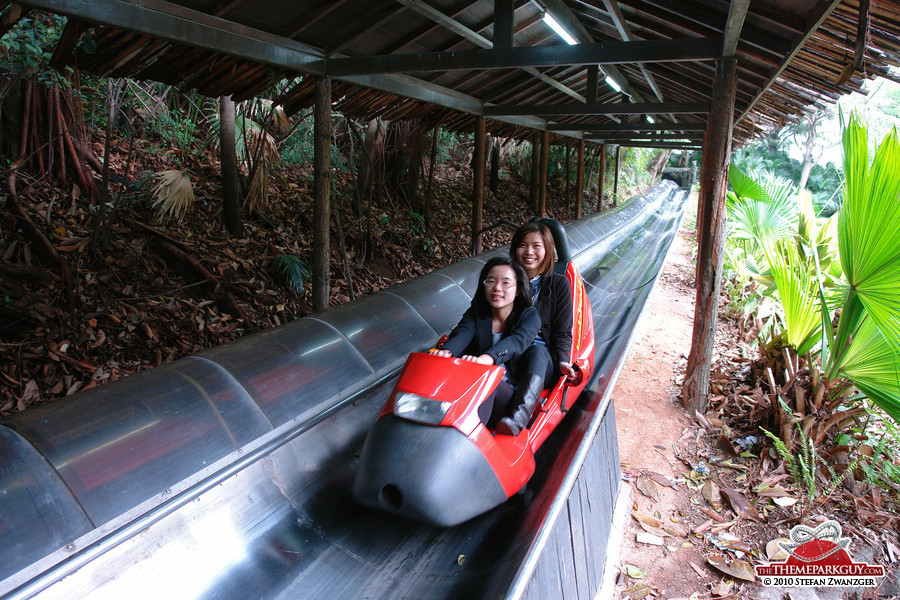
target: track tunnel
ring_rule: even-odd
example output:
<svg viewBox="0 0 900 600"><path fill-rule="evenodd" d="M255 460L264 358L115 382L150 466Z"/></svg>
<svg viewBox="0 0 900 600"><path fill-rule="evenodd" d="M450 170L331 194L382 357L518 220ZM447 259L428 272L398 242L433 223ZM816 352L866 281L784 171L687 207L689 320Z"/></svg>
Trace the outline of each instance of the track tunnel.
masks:
<svg viewBox="0 0 900 600"><path fill-rule="evenodd" d="M659 273L681 217L687 192L665 182L617 208L566 225L571 248L593 306L596 343L595 378L537 456L538 470L525 491L499 507L452 529L434 528L355 505L350 494L358 452L408 353L426 348L451 329L467 306L483 261L506 250L494 250L339 307L0 421L0 597L7 598L270 598L349 599L380 598L557 598L592 598L599 588L611 518L620 478L611 392L629 345L633 329Z"/></svg>

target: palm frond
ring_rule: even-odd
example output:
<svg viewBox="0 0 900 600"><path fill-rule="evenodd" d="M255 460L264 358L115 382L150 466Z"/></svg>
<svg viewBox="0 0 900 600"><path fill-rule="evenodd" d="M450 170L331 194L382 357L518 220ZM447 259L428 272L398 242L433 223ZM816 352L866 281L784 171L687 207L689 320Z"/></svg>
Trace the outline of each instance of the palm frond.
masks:
<svg viewBox="0 0 900 600"><path fill-rule="evenodd" d="M306 279L310 276L310 270L308 264L297 256L289 254L282 254L275 257L271 264L270 269L277 279L299 294L303 292Z"/></svg>
<svg viewBox="0 0 900 600"><path fill-rule="evenodd" d="M762 202L771 202L771 198L763 186L754 178L748 175L733 164L729 164L728 181L737 196Z"/></svg>
<svg viewBox="0 0 900 600"><path fill-rule="evenodd" d="M821 305L818 300L819 292L818 283L814 270L799 252L797 244L792 240L774 240L764 237L761 244L774 278L782 304L785 327L785 342L801 355L806 354L821 338L821 326L822 320Z"/></svg>
<svg viewBox="0 0 900 600"><path fill-rule="evenodd" d="M157 183L152 190L153 208L158 211L157 219L161 220L170 217L180 221L192 206L195 198L190 178L184 172L177 170L168 170L155 173Z"/></svg>
<svg viewBox="0 0 900 600"><path fill-rule="evenodd" d="M895 346L889 343L883 334L872 320L866 319L860 326L854 339L847 352L842 355L841 371L854 382L855 386L894 419L900 423L900 353Z"/></svg>
<svg viewBox="0 0 900 600"><path fill-rule="evenodd" d="M867 132L858 115L854 112L845 128L843 137L845 178L844 189L844 202L838 218L840 261L847 279L861 306L852 306L853 311L846 315L851 321L844 327L839 327L839 337L850 334L860 319L860 311L865 310L884 333L887 342L900 349L900 228L900 147L895 128L882 141L870 166ZM845 317L846 309L842 314L841 321Z"/></svg>

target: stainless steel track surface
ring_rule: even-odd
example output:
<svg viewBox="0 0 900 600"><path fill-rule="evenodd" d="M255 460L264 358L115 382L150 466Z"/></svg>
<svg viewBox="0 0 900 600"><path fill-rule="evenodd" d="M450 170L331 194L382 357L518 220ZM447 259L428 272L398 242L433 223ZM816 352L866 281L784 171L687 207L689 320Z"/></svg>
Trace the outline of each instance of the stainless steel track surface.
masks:
<svg viewBox="0 0 900 600"><path fill-rule="evenodd" d="M480 265L497 250L350 304L282 329L289 333L267 333L176 362L161 374L105 386L86 399L0 421L0 444L19 467L0 466L0 553L0 591L4 598L282 598L286 599L493 598L520 596L541 550L541 531L547 527L582 448L605 412L636 321L658 275L681 216L685 194L665 184L617 209L566 226L573 252L593 305L597 358L593 382L537 455L538 470L524 493L480 517L450 529L433 528L357 506L349 496L361 442L391 388L398 368L409 351L427 347L462 315Z"/></svg>

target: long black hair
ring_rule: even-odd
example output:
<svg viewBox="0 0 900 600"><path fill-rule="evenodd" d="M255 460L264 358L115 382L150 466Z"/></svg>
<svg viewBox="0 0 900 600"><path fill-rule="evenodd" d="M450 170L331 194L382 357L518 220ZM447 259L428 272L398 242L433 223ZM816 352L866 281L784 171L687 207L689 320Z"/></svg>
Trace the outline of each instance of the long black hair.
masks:
<svg viewBox="0 0 900 600"><path fill-rule="evenodd" d="M532 305L530 289L530 283L526 273L522 265L506 256L498 256L488 260L480 273L476 292L472 302L479 308L486 311L490 311L490 307L485 297L485 286L484 281L492 269L497 266L510 266L515 273L517 289L513 307L514 311L520 311Z"/></svg>

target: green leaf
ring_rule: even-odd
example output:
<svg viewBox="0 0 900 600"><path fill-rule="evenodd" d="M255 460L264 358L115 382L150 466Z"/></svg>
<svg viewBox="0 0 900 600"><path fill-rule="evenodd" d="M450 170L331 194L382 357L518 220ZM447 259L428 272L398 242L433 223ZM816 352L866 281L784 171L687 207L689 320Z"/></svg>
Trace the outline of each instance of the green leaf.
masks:
<svg viewBox="0 0 900 600"><path fill-rule="evenodd" d="M771 198L762 185L756 180L749 176L733 164L729 164L728 181L737 196L762 202L772 202Z"/></svg>
<svg viewBox="0 0 900 600"><path fill-rule="evenodd" d="M844 204L839 215L838 226L841 263L848 282L870 315L885 333L887 341L900 349L900 234L900 171L900 147L895 128L881 142L870 167L868 159L868 139L866 129L860 122L858 114L854 113L844 131L844 165L845 171Z"/></svg>
<svg viewBox="0 0 900 600"><path fill-rule="evenodd" d="M854 382L857 388L895 420L900 422L900 353L894 345L888 342L873 320L866 319L861 324L848 349L842 356L841 371Z"/></svg>
<svg viewBox="0 0 900 600"><path fill-rule="evenodd" d="M310 270L306 262L296 256L288 254L283 254L273 258L270 268L274 275L278 278L290 288L299 294L303 292L305 281L310 275Z"/></svg>

